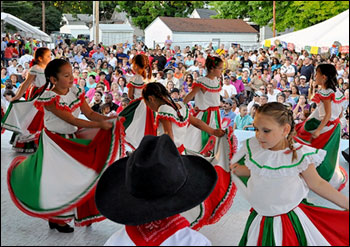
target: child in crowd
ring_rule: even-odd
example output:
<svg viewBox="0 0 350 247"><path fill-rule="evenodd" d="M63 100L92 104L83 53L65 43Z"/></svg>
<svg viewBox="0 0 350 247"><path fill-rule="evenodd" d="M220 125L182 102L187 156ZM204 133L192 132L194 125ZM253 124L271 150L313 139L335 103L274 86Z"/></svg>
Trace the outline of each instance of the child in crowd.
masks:
<svg viewBox="0 0 350 247"><path fill-rule="evenodd" d="M195 111L194 116L199 119L205 122L211 127L215 129L221 128L221 119L219 110L220 100L220 96L221 86L218 78L221 77L221 73L223 68L223 61L218 57L213 57L208 54L205 65L209 73L204 77L199 77L192 85L192 91L185 97L183 102L186 104L195 98ZM202 152L209 143L210 135L190 125L187 132L187 137L184 145L187 148L197 152Z"/></svg>
<svg viewBox="0 0 350 247"><path fill-rule="evenodd" d="M47 81L46 87L50 86L50 90L46 90L36 101L35 105L39 110L44 112L44 118L45 128L42 132L38 151L30 156L26 157L21 156L13 160L8 171L8 184L12 200L19 209L31 216L42 218L49 221L49 227L64 233L69 233L75 230L66 223L74 219L76 226L88 226L104 219L96 208L94 200L94 191L98 178L107 166L114 162L117 155L120 137L119 132L121 126L119 122L113 123L105 120L112 119L92 111L85 101L84 92L73 83L72 67L69 62L62 59L55 59L48 64L45 70ZM81 110L90 121L78 118ZM87 128L78 131L78 128ZM88 128L101 128L97 130Z"/></svg>
<svg viewBox="0 0 350 247"><path fill-rule="evenodd" d="M111 236L104 245L110 246L211 246L211 242L202 234L191 229L189 221L179 214L198 205L205 200L212 191L217 181L217 175L211 164L203 158L190 155L180 155L170 137L164 134L158 137L154 136L145 136L136 150L128 157L119 160L107 168L99 180L96 191L96 203L99 210L105 217L117 223L125 225Z"/></svg>
<svg viewBox="0 0 350 247"><path fill-rule="evenodd" d="M254 126L256 130L256 136L246 140L241 148L234 156L230 165L235 183L242 191L252 207L244 232L239 245L244 246L254 246L258 245L269 246L287 246L330 245L349 246L349 198L337 191L326 181L319 176L316 169L322 162L326 155L326 151L317 149L300 144L293 144L294 128L293 113L282 104L277 102L270 102L258 108L254 121ZM324 198L347 210L345 211L338 210L315 206L305 200L310 189ZM248 177L248 182L242 182L241 177ZM244 165L240 164L245 157Z"/></svg>
<svg viewBox="0 0 350 247"><path fill-rule="evenodd" d="M234 126L233 128L236 129L241 130L245 129L245 126L248 126L252 124L253 122L253 118L248 114L247 107L247 106L243 104L239 106L239 110L240 114L235 117Z"/></svg>
<svg viewBox="0 0 350 247"><path fill-rule="evenodd" d="M344 95L336 88L337 82L336 76L337 72L335 66L331 64L319 64L316 69L316 83L320 88L320 89L311 100L317 104L316 110L312 112L306 121L301 123L296 126L297 134L295 140L303 144L316 148L327 150L327 156L317 170L322 178L339 190L345 187L347 180L347 174L344 168L339 166L338 155L340 144L340 137L341 129L340 118L342 114L342 103L345 99Z"/></svg>
<svg viewBox="0 0 350 247"><path fill-rule="evenodd" d="M9 107L10 112L6 115L7 117L2 119L2 124L4 128L9 130L14 131L10 142L13 146L13 149L18 152L33 152L36 150L40 133L43 127L43 113L37 110L33 105L35 101L34 99L44 91L44 86L46 82L44 72L45 68L51 59L51 53L49 49L43 47L35 50L34 58L31 62L31 67L28 75L26 79L17 90L15 95L12 99L12 107ZM25 101L17 101L25 95ZM19 121L20 118L24 121Z"/></svg>

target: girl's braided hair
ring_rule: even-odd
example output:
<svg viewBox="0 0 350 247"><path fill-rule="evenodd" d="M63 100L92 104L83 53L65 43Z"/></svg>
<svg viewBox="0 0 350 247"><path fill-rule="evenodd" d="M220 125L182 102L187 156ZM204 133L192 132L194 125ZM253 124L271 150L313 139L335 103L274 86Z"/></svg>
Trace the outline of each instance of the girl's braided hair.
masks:
<svg viewBox="0 0 350 247"><path fill-rule="evenodd" d="M177 106L166 89L161 83L153 82L151 83L146 84L142 91L142 96L145 100L149 100L149 96L153 96L161 100L166 104L173 108L176 112L178 117L179 117L180 121L183 121L184 119L179 110ZM169 102L170 99L170 104Z"/></svg>
<svg viewBox="0 0 350 247"><path fill-rule="evenodd" d="M296 159L297 159L297 154L293 144L294 142L293 137L295 134L295 125L292 110L289 110L284 104L276 102L265 103L264 105L259 107L256 111L256 113L260 113L271 117L275 119L275 121L281 125L288 124L292 127L287 137L288 142L289 146L289 149L293 152L292 161Z"/></svg>

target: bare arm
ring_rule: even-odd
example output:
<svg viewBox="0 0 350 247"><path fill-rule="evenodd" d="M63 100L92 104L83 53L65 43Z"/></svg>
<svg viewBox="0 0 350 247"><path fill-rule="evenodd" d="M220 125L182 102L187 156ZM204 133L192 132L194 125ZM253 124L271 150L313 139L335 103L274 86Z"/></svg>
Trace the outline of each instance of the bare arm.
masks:
<svg viewBox="0 0 350 247"><path fill-rule="evenodd" d="M132 100L134 99L134 87L130 87L128 90L128 98Z"/></svg>
<svg viewBox="0 0 350 247"><path fill-rule="evenodd" d="M241 165L238 163L233 163L235 164L230 164L230 168L231 172L232 172L238 176L249 177L250 175L250 171L245 165Z"/></svg>
<svg viewBox="0 0 350 247"><path fill-rule="evenodd" d="M211 128L211 127L201 120L191 115L189 117L190 124L191 124L196 127L202 130L203 131L207 132L208 134L213 135L219 137L223 136L225 133L225 131L221 129L215 129Z"/></svg>
<svg viewBox="0 0 350 247"><path fill-rule="evenodd" d="M70 112L63 110L58 110L54 104L50 104L50 105L45 106L45 109L52 112L54 114L61 119L72 125L83 128L99 128L106 129L106 130L111 128L113 124L111 122L103 121L98 122L96 121L89 121L82 119L77 118L73 116ZM87 106L86 102L85 103Z"/></svg>
<svg viewBox="0 0 350 247"><path fill-rule="evenodd" d="M301 174L308 186L312 191L324 198L332 202L342 208L349 210L349 198L344 195L331 186L328 182L321 178L317 172L316 168L315 168L314 164L310 164L308 168L304 171Z"/></svg>
<svg viewBox="0 0 350 247"><path fill-rule="evenodd" d="M200 87L194 87L191 92L186 95L183 101L185 104L186 104L194 98L194 97L200 89Z"/></svg>
<svg viewBox="0 0 350 247"><path fill-rule="evenodd" d="M173 134L171 122L168 120L163 119L159 119L159 120L161 123L163 127L164 133L165 134L169 135L172 140L174 141L174 136Z"/></svg>
<svg viewBox="0 0 350 247"><path fill-rule="evenodd" d="M19 88L19 90L17 90L15 97L13 97L11 101L14 101L20 99L24 94L28 88L34 81L36 77L36 75L31 75L33 74L28 73L26 80L23 82Z"/></svg>

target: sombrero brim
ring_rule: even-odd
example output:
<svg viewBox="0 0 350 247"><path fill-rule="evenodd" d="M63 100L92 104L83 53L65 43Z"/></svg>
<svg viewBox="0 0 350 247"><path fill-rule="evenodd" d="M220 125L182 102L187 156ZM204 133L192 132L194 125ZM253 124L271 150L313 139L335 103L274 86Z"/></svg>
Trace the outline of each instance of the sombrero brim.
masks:
<svg viewBox="0 0 350 247"><path fill-rule="evenodd" d="M217 175L215 170L211 163L201 157L190 155L181 155L188 174L188 177L185 183L175 194L155 199L147 199L135 197L129 193L125 185L126 164L129 157L118 160L108 167L101 177L96 188L95 199L97 207L101 214L107 218L115 222L126 225L138 225L165 218L188 210L198 205L207 198L214 188L217 180Z"/></svg>

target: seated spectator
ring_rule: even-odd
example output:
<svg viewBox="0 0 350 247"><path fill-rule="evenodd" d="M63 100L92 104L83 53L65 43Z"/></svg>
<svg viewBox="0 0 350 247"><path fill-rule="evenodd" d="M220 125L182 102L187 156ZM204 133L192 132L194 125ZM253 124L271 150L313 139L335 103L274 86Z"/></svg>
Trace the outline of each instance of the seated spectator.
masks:
<svg viewBox="0 0 350 247"><path fill-rule="evenodd" d="M115 103L113 101L113 95L111 93L107 92L105 95L104 100L105 104L109 105L110 106L110 110L113 111L115 111L116 112L119 106Z"/></svg>
<svg viewBox="0 0 350 247"><path fill-rule="evenodd" d="M259 94L255 93L254 92L253 99L253 100L248 103L247 110L250 115L251 109L253 106L254 105L260 105L260 98Z"/></svg>
<svg viewBox="0 0 350 247"><path fill-rule="evenodd" d="M103 103L102 99L103 93L100 91L96 91L93 98L95 100L91 102L90 102L89 106L90 106L92 110L96 112L101 113L101 109L100 108Z"/></svg>
<svg viewBox="0 0 350 247"><path fill-rule="evenodd" d="M285 101L286 103L290 103L292 107L297 103L292 99L290 95L291 95L292 90L290 89L286 89L282 91L285 95L286 99Z"/></svg>
<svg viewBox="0 0 350 247"><path fill-rule="evenodd" d="M298 85L298 90L300 94L304 94L304 95L308 96L309 89L309 85L306 84L306 76L302 75L299 79L300 79L300 85Z"/></svg>
<svg viewBox="0 0 350 247"><path fill-rule="evenodd" d="M111 110L110 104L105 103L100 106L101 114L107 116L115 116L118 114L113 110Z"/></svg>
<svg viewBox="0 0 350 247"><path fill-rule="evenodd" d="M106 77L106 73L102 71L99 73L99 81L96 83L103 83L106 87L107 91L110 91L110 86L109 82L105 79Z"/></svg>
<svg viewBox="0 0 350 247"><path fill-rule="evenodd" d="M121 103L117 111L117 115L118 114L129 105L130 101L130 99L126 97L124 97L123 99L122 97Z"/></svg>
<svg viewBox="0 0 350 247"><path fill-rule="evenodd" d="M269 97L265 94L264 94L260 96L260 106L264 105L264 104L268 103L268 101Z"/></svg>
<svg viewBox="0 0 350 247"><path fill-rule="evenodd" d="M221 110L220 111L221 119L222 123L225 121L229 121L229 124L226 126L230 126L233 127L236 114L232 111L232 107L234 103L233 102L230 98L226 98L228 99L223 99L223 106ZM229 120L224 120L227 119Z"/></svg>
<svg viewBox="0 0 350 247"><path fill-rule="evenodd" d="M15 95L15 93L10 89L6 89L3 94L3 96L5 100L4 102L5 102L6 108L7 110L7 108L12 100L12 99Z"/></svg>
<svg viewBox="0 0 350 247"><path fill-rule="evenodd" d="M231 98L233 96L237 95L236 87L235 86L231 84L230 78L229 76L225 76L224 79L224 83L221 89L220 94L223 98Z"/></svg>
<svg viewBox="0 0 350 247"><path fill-rule="evenodd" d="M230 74L231 84L235 86L237 93L238 94L244 92L245 88L243 83L242 81L237 79L237 77L236 73L233 72Z"/></svg>
<svg viewBox="0 0 350 247"><path fill-rule="evenodd" d="M294 84L291 88L291 92L292 92L290 96L295 102L296 103L298 103L299 97L300 95L298 87L295 85Z"/></svg>
<svg viewBox="0 0 350 247"><path fill-rule="evenodd" d="M282 104L286 103L286 96L283 92L279 92L281 93L277 94L277 102L282 103Z"/></svg>
<svg viewBox="0 0 350 247"><path fill-rule="evenodd" d="M256 70L256 71L254 70L252 79L248 85L248 86L254 90L254 92L259 90L260 86L266 85L267 83L267 82L263 80L262 75L262 74L261 70Z"/></svg>
<svg viewBox="0 0 350 247"><path fill-rule="evenodd" d="M170 95L174 102L182 101L182 99L180 97L180 90L176 88L173 88L170 93Z"/></svg>
<svg viewBox="0 0 350 247"><path fill-rule="evenodd" d="M290 88L290 86L289 81L288 83L286 79L282 78L278 84L277 82L277 89L281 91L282 91L286 89Z"/></svg>
<svg viewBox="0 0 350 247"><path fill-rule="evenodd" d="M249 114L252 117L253 121L255 116L256 110L261 106L258 104L254 104L251 108L251 110ZM253 125L254 124L250 124L245 126L244 125L243 130L247 130L254 131L255 129Z"/></svg>
<svg viewBox="0 0 350 247"><path fill-rule="evenodd" d="M248 114L247 110L247 106L243 104L239 106L239 110L240 114L237 115L234 122L234 129L243 130L244 127L253 123L253 120L251 116L249 115Z"/></svg>
<svg viewBox="0 0 350 247"><path fill-rule="evenodd" d="M298 102L293 108L293 115L295 120L300 120L302 115L304 112L304 110L310 110L310 105L308 103L306 95L302 94L303 95L300 95Z"/></svg>

